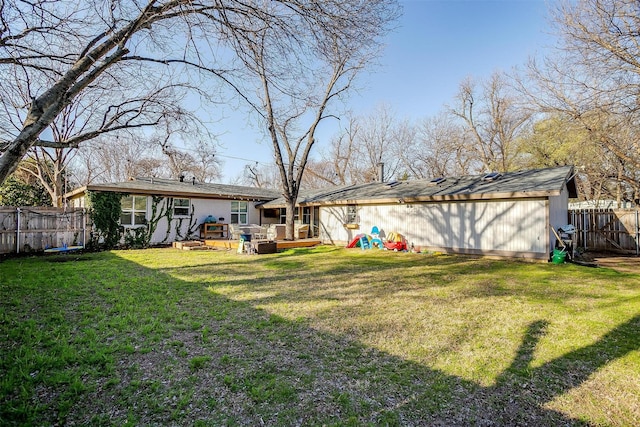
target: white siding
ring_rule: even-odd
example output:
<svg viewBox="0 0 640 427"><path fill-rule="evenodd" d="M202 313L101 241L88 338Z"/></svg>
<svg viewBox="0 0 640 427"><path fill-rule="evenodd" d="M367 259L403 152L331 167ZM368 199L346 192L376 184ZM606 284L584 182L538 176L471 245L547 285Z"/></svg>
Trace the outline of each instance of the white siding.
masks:
<svg viewBox="0 0 640 427"><path fill-rule="evenodd" d="M203 223L207 216L212 215L218 218L224 218L224 220L219 222L229 223L231 216L231 200L190 199L193 217L174 217L169 225L166 218L162 218L159 222L151 240L151 244L160 243L167 243L177 240L183 240L187 237L187 233L190 226L192 230L195 230L195 237L199 236L198 226ZM248 201L248 224L259 223L260 219L260 212L255 206L255 202ZM149 196L148 203L147 219L151 218L151 208L152 198ZM160 206L164 206L165 200L160 203Z"/></svg>
<svg viewBox="0 0 640 427"><path fill-rule="evenodd" d="M546 199L521 199L466 202L450 202L417 204L373 205L358 206L358 212L360 229L349 230L342 226L347 207L321 207L321 223L322 237L325 241L340 244L348 242L359 233L370 233L372 227L377 226L381 231L382 236L391 232L398 232L406 237L408 243L424 247L461 252L486 253L544 257L548 256L548 219Z"/></svg>

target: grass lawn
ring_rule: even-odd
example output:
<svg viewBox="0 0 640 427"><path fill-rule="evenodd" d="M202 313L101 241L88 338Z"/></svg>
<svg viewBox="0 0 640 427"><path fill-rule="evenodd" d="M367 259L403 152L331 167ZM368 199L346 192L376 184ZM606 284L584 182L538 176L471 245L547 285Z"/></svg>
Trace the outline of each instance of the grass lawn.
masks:
<svg viewBox="0 0 640 427"><path fill-rule="evenodd" d="M0 261L0 425L284 425L594 425L633 426L640 421L640 275L608 269L473 258L320 247L252 257L224 251L185 251L162 249L16 258Z"/></svg>

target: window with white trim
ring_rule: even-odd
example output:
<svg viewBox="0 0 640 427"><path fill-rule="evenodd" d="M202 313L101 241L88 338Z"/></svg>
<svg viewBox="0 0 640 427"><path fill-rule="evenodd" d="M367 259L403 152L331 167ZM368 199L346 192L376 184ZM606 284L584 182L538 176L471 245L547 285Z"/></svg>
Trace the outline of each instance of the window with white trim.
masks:
<svg viewBox="0 0 640 427"><path fill-rule="evenodd" d="M147 202L147 196L133 195L135 196L126 196L122 198L121 203L122 210L120 224L127 226L133 226L144 225L146 224Z"/></svg>
<svg viewBox="0 0 640 427"><path fill-rule="evenodd" d="M355 205L347 205L347 208L346 223L350 224L352 223L356 223L358 222L357 211L357 206Z"/></svg>
<svg viewBox="0 0 640 427"><path fill-rule="evenodd" d="M178 198L173 198L173 216L188 216L190 213L190 199Z"/></svg>
<svg viewBox="0 0 640 427"><path fill-rule="evenodd" d="M245 201L231 201L231 213L230 224L248 224L248 203Z"/></svg>

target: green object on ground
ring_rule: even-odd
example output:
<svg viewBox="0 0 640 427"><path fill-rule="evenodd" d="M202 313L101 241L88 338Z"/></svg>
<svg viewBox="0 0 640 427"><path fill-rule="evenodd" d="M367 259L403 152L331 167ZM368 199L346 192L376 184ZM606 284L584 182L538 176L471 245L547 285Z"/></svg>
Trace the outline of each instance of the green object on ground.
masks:
<svg viewBox="0 0 640 427"><path fill-rule="evenodd" d="M563 249L554 249L553 252L552 259L552 263L555 264L561 264L565 262L566 256L566 251Z"/></svg>

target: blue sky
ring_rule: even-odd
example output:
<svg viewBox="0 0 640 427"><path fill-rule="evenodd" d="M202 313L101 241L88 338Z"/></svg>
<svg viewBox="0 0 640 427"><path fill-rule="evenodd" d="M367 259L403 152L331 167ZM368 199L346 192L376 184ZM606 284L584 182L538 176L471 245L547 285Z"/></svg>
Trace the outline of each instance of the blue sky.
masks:
<svg viewBox="0 0 640 427"><path fill-rule="evenodd" d="M451 102L462 80L469 76L481 79L487 78L495 71L507 71L526 62L527 58L540 54L553 43L554 39L549 35L547 17L550 0L401 0L404 12L398 23L399 27L385 38L386 48L376 68L371 72L362 75L359 84L362 89L350 97L347 107L357 114L368 114L379 104L388 104L399 118L417 119L435 115ZM237 119L238 126L219 137L224 148L219 152L224 163L222 182L227 182L237 177L249 161L272 162L271 142L262 140L261 134L247 126L246 118ZM319 131L315 154L337 129L329 124Z"/></svg>

